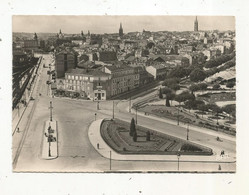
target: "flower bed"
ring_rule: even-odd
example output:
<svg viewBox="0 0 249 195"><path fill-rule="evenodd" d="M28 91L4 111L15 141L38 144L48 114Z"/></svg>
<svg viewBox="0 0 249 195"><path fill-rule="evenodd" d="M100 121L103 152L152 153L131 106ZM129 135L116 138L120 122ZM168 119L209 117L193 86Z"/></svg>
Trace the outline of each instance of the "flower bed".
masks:
<svg viewBox="0 0 249 195"><path fill-rule="evenodd" d="M155 131L136 125L137 139L135 142L129 134L129 128L130 124L120 120L116 119L114 120L103 120L101 127L101 135L105 142L114 150L119 153L124 154L150 154L171 155L175 155L179 153L182 155L212 155L212 149L196 144L171 136ZM149 131L150 133L150 139L148 142L145 134Z"/></svg>

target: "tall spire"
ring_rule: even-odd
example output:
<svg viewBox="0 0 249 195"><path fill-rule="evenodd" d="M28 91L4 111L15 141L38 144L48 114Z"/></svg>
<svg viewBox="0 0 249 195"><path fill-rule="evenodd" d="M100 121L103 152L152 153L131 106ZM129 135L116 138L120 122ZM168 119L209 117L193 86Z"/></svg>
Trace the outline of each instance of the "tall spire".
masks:
<svg viewBox="0 0 249 195"><path fill-rule="evenodd" d="M194 31L198 31L198 24L197 15L194 22Z"/></svg>
<svg viewBox="0 0 249 195"><path fill-rule="evenodd" d="M123 36L123 32L122 23L120 23L119 34L120 38L121 37Z"/></svg>
<svg viewBox="0 0 249 195"><path fill-rule="evenodd" d="M34 34L34 40L37 40L38 38L36 32Z"/></svg>

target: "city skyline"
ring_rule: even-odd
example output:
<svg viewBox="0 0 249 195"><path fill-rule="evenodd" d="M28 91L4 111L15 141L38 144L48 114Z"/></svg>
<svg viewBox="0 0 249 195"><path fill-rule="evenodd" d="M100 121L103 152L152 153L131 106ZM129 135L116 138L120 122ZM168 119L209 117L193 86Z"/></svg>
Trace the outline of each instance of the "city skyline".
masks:
<svg viewBox="0 0 249 195"><path fill-rule="evenodd" d="M92 33L100 34L109 33L117 33L121 22L123 27L124 33L133 32L140 32L144 29L150 31L194 31L194 23L196 16L64 16L54 16L30 16L26 16L13 16L12 20L13 20L12 26L13 28L13 32L22 32L31 33L35 32L40 33L58 33L61 28L63 33L70 34L77 34L83 31L85 35L88 31L88 30ZM199 25L199 31L217 30L222 31L230 30L235 31L235 16L197 16ZM25 29L28 24L29 28Z"/></svg>

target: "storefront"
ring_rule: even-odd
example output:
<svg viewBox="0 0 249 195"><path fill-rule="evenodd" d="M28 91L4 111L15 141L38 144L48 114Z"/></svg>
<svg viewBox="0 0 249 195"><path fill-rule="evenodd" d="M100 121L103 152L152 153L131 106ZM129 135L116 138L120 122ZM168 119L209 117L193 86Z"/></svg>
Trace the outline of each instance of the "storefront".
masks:
<svg viewBox="0 0 249 195"><path fill-rule="evenodd" d="M104 90L103 91L102 86L97 86L97 90L94 90L94 100L106 100L106 90Z"/></svg>

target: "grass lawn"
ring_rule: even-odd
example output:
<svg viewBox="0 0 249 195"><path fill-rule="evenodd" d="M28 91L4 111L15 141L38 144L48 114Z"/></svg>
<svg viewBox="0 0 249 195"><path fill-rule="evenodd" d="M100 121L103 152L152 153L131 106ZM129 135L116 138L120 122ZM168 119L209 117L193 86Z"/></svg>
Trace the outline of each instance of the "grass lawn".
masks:
<svg viewBox="0 0 249 195"><path fill-rule="evenodd" d="M114 120L106 120L102 122L101 129L101 136L109 146L117 152L123 154L153 154L172 155L176 155L178 152L182 155L212 155L212 149L196 144L171 136L154 131L137 125L136 127L137 137L137 141L133 141L133 138L129 134L129 129L130 124L120 120L116 119ZM148 130L150 133L150 139L148 142L146 139L146 133Z"/></svg>

